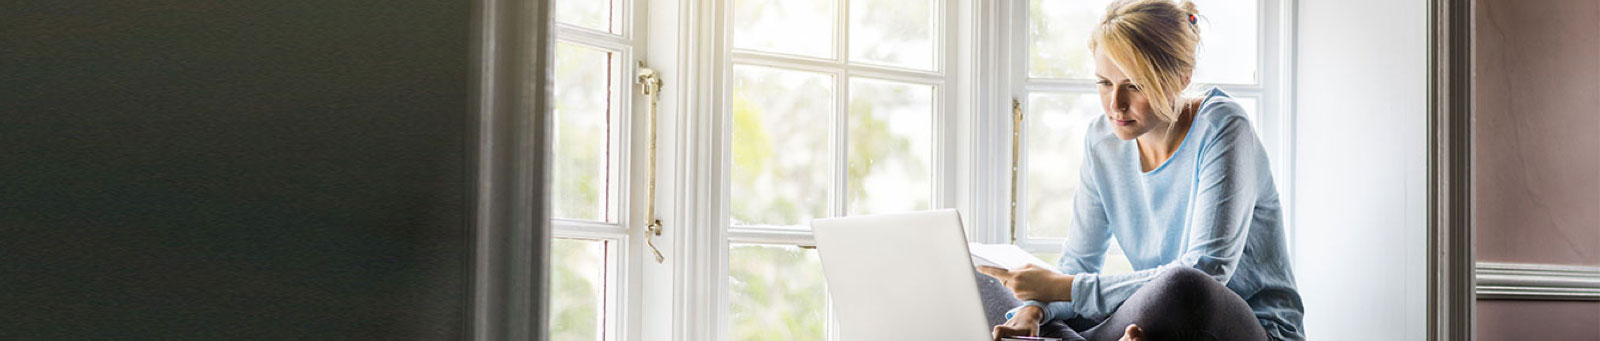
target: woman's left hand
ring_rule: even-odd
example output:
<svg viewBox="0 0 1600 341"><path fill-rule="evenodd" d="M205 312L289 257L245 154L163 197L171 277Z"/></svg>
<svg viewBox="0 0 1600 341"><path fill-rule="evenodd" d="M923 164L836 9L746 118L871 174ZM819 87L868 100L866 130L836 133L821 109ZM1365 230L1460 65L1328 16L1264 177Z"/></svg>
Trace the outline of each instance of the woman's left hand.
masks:
<svg viewBox="0 0 1600 341"><path fill-rule="evenodd" d="M1071 292L1074 276L1059 273L1053 270L1031 264L1029 264L1022 268L1015 270L1008 270L990 267L979 267L980 272L996 278L1004 285L1013 291L1018 300L1032 300L1045 302L1060 301L1071 301Z"/></svg>

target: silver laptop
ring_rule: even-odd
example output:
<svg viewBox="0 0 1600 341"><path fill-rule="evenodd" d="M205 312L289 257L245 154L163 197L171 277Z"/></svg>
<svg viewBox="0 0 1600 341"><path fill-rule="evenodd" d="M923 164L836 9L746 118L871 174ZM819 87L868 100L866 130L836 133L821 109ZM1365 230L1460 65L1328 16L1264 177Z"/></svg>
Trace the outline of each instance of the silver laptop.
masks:
<svg viewBox="0 0 1600 341"><path fill-rule="evenodd" d="M812 226L829 293L834 302L842 340L989 340L991 328L987 323L959 215L954 209L814 220Z"/></svg>

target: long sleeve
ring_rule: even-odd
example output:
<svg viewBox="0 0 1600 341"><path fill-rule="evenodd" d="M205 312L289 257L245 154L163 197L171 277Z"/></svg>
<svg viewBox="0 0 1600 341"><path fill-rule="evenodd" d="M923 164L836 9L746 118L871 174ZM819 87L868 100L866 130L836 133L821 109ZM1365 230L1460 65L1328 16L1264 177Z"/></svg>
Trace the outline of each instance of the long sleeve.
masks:
<svg viewBox="0 0 1600 341"><path fill-rule="evenodd" d="M1079 188L1075 191L1073 220L1063 247L1063 252L1058 261L1058 270L1065 274L1094 273L1100 272L1104 262L1111 235L1104 201L1099 192L1101 181L1096 178L1096 164L1094 160L1093 140L1085 141L1084 161L1081 167Z"/></svg>
<svg viewBox="0 0 1600 341"><path fill-rule="evenodd" d="M1192 267L1210 275L1221 283L1228 283L1240 261L1248 234L1252 212L1263 185L1272 186L1265 165L1265 153L1246 120L1241 118L1217 121L1219 131L1208 141L1202 141L1195 178L1193 199L1188 206L1182 253L1170 262L1156 267L1124 274L1106 275L1091 272L1077 275L1072 288L1073 305L1077 314L1092 319L1106 318L1144 284L1165 269L1175 267ZM1091 251L1087 246L1069 243L1069 253L1079 246ZM1153 212L1157 214L1181 214L1185 212ZM1063 270L1069 262L1063 259ZM1077 212L1082 215L1090 212Z"/></svg>
<svg viewBox="0 0 1600 341"><path fill-rule="evenodd" d="M1094 176L1095 165L1092 157L1094 136L1086 136L1084 152L1085 157L1080 172L1080 185L1074 196L1074 210L1072 225L1068 230L1068 236L1063 246L1063 252L1058 262L1058 271L1065 274L1098 273L1103 265L1105 254L1109 246L1110 235L1105 207L1097 187L1099 183ZM1029 300L1024 305L1039 305L1045 308L1043 322L1061 319L1070 319L1076 315L1072 302L1043 302ZM1021 307L1007 313L1008 320Z"/></svg>

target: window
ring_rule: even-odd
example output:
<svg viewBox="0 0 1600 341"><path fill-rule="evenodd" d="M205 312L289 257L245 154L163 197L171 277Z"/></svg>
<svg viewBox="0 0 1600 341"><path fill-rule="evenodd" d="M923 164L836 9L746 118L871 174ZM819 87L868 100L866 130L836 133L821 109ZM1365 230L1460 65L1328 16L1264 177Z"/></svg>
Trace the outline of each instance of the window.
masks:
<svg viewBox="0 0 1600 341"><path fill-rule="evenodd" d="M1007 106L1015 97L1025 113L1020 145L1016 243L1045 260L1055 260L1068 230L1086 126L1101 115L1086 41L1090 29L1109 0L1075 1L1031 0L688 0L652 3L648 31L633 11L647 0L557 0L553 180L552 337L559 340L629 339L669 332L672 339L787 340L838 339L820 263L808 223L815 218L959 207L973 241L1002 242L1008 238L1011 120ZM1247 107L1276 165L1286 154L1282 148L1282 33L1278 0L1235 1L1201 0L1203 43L1197 80L1222 87ZM666 232L656 243L668 261L658 265L641 237L644 169L644 144L643 96L634 96L635 60L645 59L644 40L653 31L652 44L668 45L647 55L663 76L657 186ZM1132 270L1115 248L1107 272Z"/></svg>
<svg viewBox="0 0 1600 341"><path fill-rule="evenodd" d="M1084 134L1090 123L1103 117L1095 82L1093 59L1087 45L1090 31L1103 15L1109 0L1081 1L1027 0L1027 7L1016 9L1028 20L1019 20L1010 28L1013 39L1024 42L1026 51L1012 51L1022 54L1011 72L1016 80L1011 86L1025 112L1020 177L1017 244L1047 260L1055 260L1071 225L1072 201L1078 188ZM1262 29L1271 25L1263 14L1277 8L1276 0L1243 1L1221 0L1196 0L1201 15L1198 23L1202 36L1192 91L1217 86L1232 96L1248 111L1257 131L1273 156L1275 166L1286 153L1279 152L1278 105L1280 96L1277 57L1278 31ZM1106 272L1130 271L1131 267L1114 241L1106 262ZM1280 177L1278 182L1281 193L1286 182Z"/></svg>
<svg viewBox="0 0 1600 341"><path fill-rule="evenodd" d="M627 251L630 213L626 204L630 196L629 147L633 63L641 45L630 29L635 25L628 21L632 0L558 0L553 4L556 22L554 52L551 179L551 202L552 226L550 296L550 336L552 340L617 340L623 327L619 324L631 258L638 258Z"/></svg>
<svg viewBox="0 0 1600 341"><path fill-rule="evenodd" d="M935 151L947 82L943 54L943 2L932 0L728 0L730 39L726 106L728 125L728 241L728 335L730 339L827 339L829 315L820 264L811 244L809 221L816 218L930 209L942 203L935 196L940 162Z"/></svg>

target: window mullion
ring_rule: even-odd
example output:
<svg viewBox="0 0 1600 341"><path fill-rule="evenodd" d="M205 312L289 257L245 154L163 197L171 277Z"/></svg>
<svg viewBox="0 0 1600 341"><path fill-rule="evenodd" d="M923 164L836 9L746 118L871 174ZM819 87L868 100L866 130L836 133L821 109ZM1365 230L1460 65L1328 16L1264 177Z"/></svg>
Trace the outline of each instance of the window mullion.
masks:
<svg viewBox="0 0 1600 341"><path fill-rule="evenodd" d="M850 98L849 73L844 71L834 73L835 80L834 109L830 131L833 155L832 162L833 175L831 185L830 204L828 216L833 217L844 216L848 214L848 204L849 196L848 192L849 132L849 104Z"/></svg>

